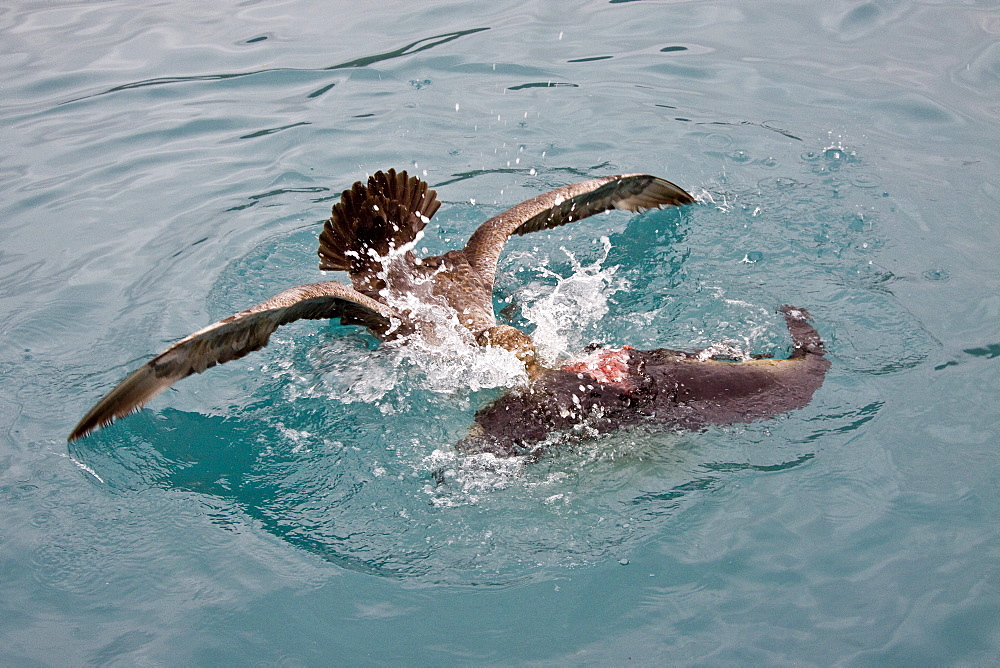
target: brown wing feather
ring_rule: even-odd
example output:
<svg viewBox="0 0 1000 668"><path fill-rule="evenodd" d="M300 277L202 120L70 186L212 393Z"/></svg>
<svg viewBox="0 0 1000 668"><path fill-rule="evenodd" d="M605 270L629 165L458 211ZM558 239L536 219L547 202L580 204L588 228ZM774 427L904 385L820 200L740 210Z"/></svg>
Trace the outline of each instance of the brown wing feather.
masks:
<svg viewBox="0 0 1000 668"><path fill-rule="evenodd" d="M341 201L332 207L331 217L325 224L319 239L320 270L343 270L355 273L364 273L373 266L372 251L379 256L386 256L391 248L398 248L413 240L440 206L434 190L429 189L427 184L418 178L408 176L406 171L396 172L391 169L386 172L377 172L370 177L366 185L359 181L342 193Z"/></svg>
<svg viewBox="0 0 1000 668"><path fill-rule="evenodd" d="M216 365L237 359L266 346L272 333L280 326L301 319L321 319L340 318L344 321L368 326L380 332L388 329L395 314L390 308L339 282L325 282L291 288L258 305L217 322L181 340L129 376L94 406L73 430L68 440L72 441L139 409L147 402L181 379Z"/></svg>
<svg viewBox="0 0 1000 668"><path fill-rule="evenodd" d="M630 174L605 177L565 186L526 201L483 223L472 236L464 249L468 260L484 275L493 276L502 246L512 234L520 235L544 229L549 229L612 209L639 211L666 206L679 206L696 203L694 198L680 187L663 179L643 174Z"/></svg>

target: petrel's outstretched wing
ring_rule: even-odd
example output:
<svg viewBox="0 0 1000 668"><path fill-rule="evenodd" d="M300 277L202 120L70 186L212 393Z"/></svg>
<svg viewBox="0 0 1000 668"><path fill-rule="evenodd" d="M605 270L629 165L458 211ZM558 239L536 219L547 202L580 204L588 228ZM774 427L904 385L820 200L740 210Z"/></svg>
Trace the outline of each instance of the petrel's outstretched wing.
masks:
<svg viewBox="0 0 1000 668"><path fill-rule="evenodd" d="M694 198L680 187L663 179L643 174L631 174L599 178L561 187L519 204L482 224L471 237L464 250L469 262L491 283L502 247L512 234L522 235L530 232L553 228L612 209L639 211L667 206L679 206L695 203Z"/></svg>
<svg viewBox="0 0 1000 668"><path fill-rule="evenodd" d="M213 324L181 340L130 375L93 407L74 429L67 440L72 441L139 409L147 402L181 379L216 365L240 358L265 346L271 335L279 326L301 319L324 319L339 318L345 323L365 325L379 333L390 328L390 319L396 315L391 308L358 292L347 285L333 281L299 286L284 291L262 303Z"/></svg>

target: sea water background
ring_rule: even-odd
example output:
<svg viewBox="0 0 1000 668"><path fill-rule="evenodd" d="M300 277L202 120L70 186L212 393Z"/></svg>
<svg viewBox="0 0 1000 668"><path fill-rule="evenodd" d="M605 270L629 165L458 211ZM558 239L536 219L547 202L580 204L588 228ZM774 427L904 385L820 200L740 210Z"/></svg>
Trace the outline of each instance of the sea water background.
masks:
<svg viewBox="0 0 1000 668"><path fill-rule="evenodd" d="M1000 536L998 208L1000 204L1000 3L979 2L301 2L26 2L0 3L0 662L7 664L624 664L985 664L1000 654ZM386 348L355 328L311 322L285 327L264 352L181 383L141 413L68 447L64 437L82 414L128 372L181 336L296 283L316 281L316 234L340 190L375 170L395 166L425 176L446 203L421 242L432 253L458 245L488 216L552 187L597 175L641 171L664 175L700 196L700 206L634 216L619 212L511 242L501 261L495 301L507 320L534 330L555 357L591 342L691 348L723 343L748 352L786 354L788 340L775 308L785 302L810 309L831 353L832 370L810 406L779 420L694 434L623 432L531 465L454 456L476 408L513 381L502 362L467 349L435 357Z"/></svg>

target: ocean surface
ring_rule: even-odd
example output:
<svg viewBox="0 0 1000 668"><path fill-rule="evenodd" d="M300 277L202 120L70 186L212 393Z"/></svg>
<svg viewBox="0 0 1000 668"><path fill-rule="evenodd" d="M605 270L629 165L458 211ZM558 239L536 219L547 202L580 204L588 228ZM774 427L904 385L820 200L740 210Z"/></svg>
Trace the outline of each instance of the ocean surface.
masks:
<svg viewBox="0 0 1000 668"><path fill-rule="evenodd" d="M782 1L386 2L22 2L0 3L0 665L988 665L1000 656L1000 1ZM476 410L522 379L506 358L453 341L443 352L384 345L357 327L308 320L281 328L265 350L181 382L137 414L70 445L65 438L82 415L124 376L181 337L295 284L345 277L317 270L317 235L342 189L390 166L426 178L444 203L420 244L430 254L461 246L482 220L548 189L596 176L641 171L665 177L697 195L698 206L638 214L615 212L509 242L500 263L494 303L504 320L534 333L547 360L560 361L592 344L693 349L721 346L742 354L789 354L780 304L808 308L827 345L832 370L808 407L770 421L687 433L648 429L616 432L530 463L456 454Z"/></svg>

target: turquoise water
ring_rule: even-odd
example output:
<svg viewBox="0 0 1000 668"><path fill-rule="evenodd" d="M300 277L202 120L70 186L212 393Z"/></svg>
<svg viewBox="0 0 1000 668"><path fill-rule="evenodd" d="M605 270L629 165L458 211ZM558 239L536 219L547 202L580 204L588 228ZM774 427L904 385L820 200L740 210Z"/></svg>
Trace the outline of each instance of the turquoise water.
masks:
<svg viewBox="0 0 1000 668"><path fill-rule="evenodd" d="M458 3L6 3L0 7L0 428L0 664L652 664L961 665L993 663L1000 653L999 334L1000 6L997 2L647 2ZM516 380L495 360L469 349L438 357L382 346L359 329L309 321L282 328L265 351L182 382L139 414L68 447L64 438L87 409L125 375L178 338L294 284L317 281L316 238L333 200L356 179L391 166L425 176L445 203L422 242L432 254L459 245L487 217L552 187L598 175L650 171L697 194L700 206L636 215L617 212L511 242L501 262L495 301L509 321L534 331L552 359L595 343L694 348L724 343L746 352L785 355L788 343L778 304L809 308L834 364L810 406L778 420L698 433L624 432L531 465L455 456L475 410Z"/></svg>

